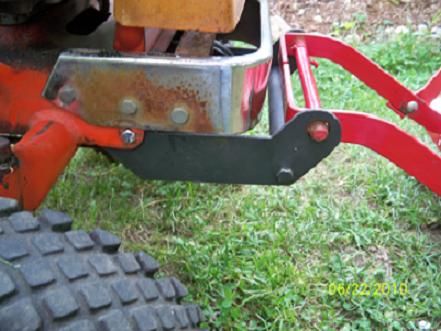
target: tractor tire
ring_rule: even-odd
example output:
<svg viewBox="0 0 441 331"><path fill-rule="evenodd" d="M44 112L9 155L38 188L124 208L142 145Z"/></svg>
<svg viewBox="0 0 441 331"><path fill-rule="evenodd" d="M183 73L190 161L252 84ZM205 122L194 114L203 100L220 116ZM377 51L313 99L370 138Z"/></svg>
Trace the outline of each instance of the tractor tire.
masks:
<svg viewBox="0 0 441 331"><path fill-rule="evenodd" d="M199 306L181 303L181 299L187 295L187 289L175 277L153 278L160 265L146 253L119 253L120 240L110 233L102 230L96 230L89 234L83 231L71 230L72 221L70 217L60 212L45 210L37 217L28 212L16 212L17 204L14 200L0 199L0 302L0 331L127 331L198 330L202 319L202 314Z"/></svg>

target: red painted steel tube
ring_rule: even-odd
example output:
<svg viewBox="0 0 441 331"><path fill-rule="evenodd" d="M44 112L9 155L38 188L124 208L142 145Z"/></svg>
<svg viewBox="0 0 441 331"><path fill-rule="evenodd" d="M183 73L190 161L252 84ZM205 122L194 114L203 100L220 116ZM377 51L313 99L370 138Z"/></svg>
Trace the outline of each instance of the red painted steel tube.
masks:
<svg viewBox="0 0 441 331"><path fill-rule="evenodd" d="M287 122L295 116L296 112L293 111L293 108L295 108L296 102L294 96L292 86L291 79L286 79L287 77L291 78L291 72L287 49L286 38L281 38L279 42L280 47L279 56L280 70L283 78L284 78L282 83L284 90L283 92L285 100L285 121Z"/></svg>
<svg viewBox="0 0 441 331"><path fill-rule="evenodd" d="M303 42L306 46L310 56L328 59L347 70L388 101L390 107L402 117L407 116L426 128L428 130L435 133L441 133L441 113L431 109L427 102L415 93L404 86L393 77L387 73L378 65L350 46L340 41L330 37L322 35L290 33L286 35L287 50L289 55L295 56L293 47L299 41ZM418 110L410 114L406 114L405 109L408 102L415 101L418 103Z"/></svg>
<svg viewBox="0 0 441 331"><path fill-rule="evenodd" d="M369 114L336 110L333 112L341 122L342 128L342 142L346 143L355 144L367 147L386 158L415 178L434 192L441 196L441 177L439 174L441 167L441 157L414 137L408 134L397 126Z"/></svg>
<svg viewBox="0 0 441 331"><path fill-rule="evenodd" d="M441 113L441 68L429 81L422 89L418 91L418 96L424 100L433 108L438 108L434 109L440 113ZM438 147L441 151L441 133L436 133L429 131L429 133L433 141ZM437 103L437 105L434 104Z"/></svg>
<svg viewBox="0 0 441 331"><path fill-rule="evenodd" d="M297 68L305 100L305 104L306 108L313 109L320 109L321 107L320 99L315 78L312 71L311 67L310 58L306 46L304 42L301 38L295 39L295 44L291 47L294 52L296 60Z"/></svg>
<svg viewBox="0 0 441 331"><path fill-rule="evenodd" d="M433 100L439 97L441 97L441 68L429 81L423 88L419 90L417 94L420 97L430 104Z"/></svg>
<svg viewBox="0 0 441 331"><path fill-rule="evenodd" d="M295 44L292 48L294 52L296 60L297 68L304 96L306 109L321 109L321 104L316 81L311 68L311 61L305 44L303 40L300 38L296 40ZM329 135L328 124L321 122L314 122L309 126L308 131L313 140L320 143L326 140Z"/></svg>
<svg viewBox="0 0 441 331"><path fill-rule="evenodd" d="M292 96L292 87L289 67L288 56L296 56L298 42L304 44L310 55L329 59L345 68L386 99L393 108L402 116L401 106L412 100L417 101L419 108L417 112L408 116L428 129L438 133L441 126L441 115L437 110L430 108L430 102L441 93L441 70L433 78L426 87L417 93L410 91L385 72L377 65L347 45L328 37L322 36L299 34L288 34L285 41L280 43L280 53L283 60L281 69L284 75L284 89L286 104L287 120L291 119L297 112L309 110L297 107ZM441 177L438 173L441 169L441 156L433 151L418 140L395 125L369 114L340 110L331 110L340 121L342 126L342 142L364 146L372 150L386 158L428 187L434 192L441 196ZM309 67L309 60L303 59L299 67ZM310 85L302 84L303 89L312 89ZM432 132L432 137L439 134Z"/></svg>

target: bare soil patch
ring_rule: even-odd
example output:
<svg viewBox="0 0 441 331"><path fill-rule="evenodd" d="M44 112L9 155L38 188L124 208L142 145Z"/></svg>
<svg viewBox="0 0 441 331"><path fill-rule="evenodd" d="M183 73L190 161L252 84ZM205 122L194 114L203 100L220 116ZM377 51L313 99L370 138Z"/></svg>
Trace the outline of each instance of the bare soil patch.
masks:
<svg viewBox="0 0 441 331"><path fill-rule="evenodd" d="M367 33L375 33L380 26L391 25L417 26L418 24L425 23L431 26L441 24L441 2L438 0L272 0L272 9L273 13L281 16L294 27L302 28L309 32L331 33L333 29L333 25L362 20L365 24L363 26Z"/></svg>

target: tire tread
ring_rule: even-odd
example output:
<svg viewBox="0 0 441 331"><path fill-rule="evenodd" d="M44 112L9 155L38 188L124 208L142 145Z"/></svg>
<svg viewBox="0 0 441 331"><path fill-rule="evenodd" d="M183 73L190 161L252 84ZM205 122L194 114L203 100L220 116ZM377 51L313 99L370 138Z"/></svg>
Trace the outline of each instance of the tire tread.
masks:
<svg viewBox="0 0 441 331"><path fill-rule="evenodd" d="M121 241L111 233L98 229L89 234L80 230L71 231L72 219L65 214L45 209L38 218L27 212L16 212L0 219L0 331L16 331L24 329L34 331L112 331L116 330L127 331L198 330L203 317L198 306L181 304L181 299L189 293L186 287L175 277L154 278L159 268L158 262L150 256L142 252L136 254L119 252ZM10 210L15 210L12 202L3 203ZM2 203L0 198L0 216L6 213L1 207Z"/></svg>

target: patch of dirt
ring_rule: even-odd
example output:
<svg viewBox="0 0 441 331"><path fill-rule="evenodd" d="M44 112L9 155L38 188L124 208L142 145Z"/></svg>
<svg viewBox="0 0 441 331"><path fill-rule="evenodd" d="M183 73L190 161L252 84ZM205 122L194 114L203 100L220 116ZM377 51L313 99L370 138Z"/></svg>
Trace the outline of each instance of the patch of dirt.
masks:
<svg viewBox="0 0 441 331"><path fill-rule="evenodd" d="M348 262L352 263L355 267L360 268L367 268L366 273L372 275L373 275L381 271L384 273L386 279L391 279L393 273L392 264L387 250L385 247L375 246L370 246L366 251L362 250L358 250L353 247L347 247L343 249L342 254L342 258L344 262Z"/></svg>
<svg viewBox="0 0 441 331"><path fill-rule="evenodd" d="M441 222L434 222L436 223L427 224L422 226L422 230L429 235L430 238L437 242L441 242Z"/></svg>
<svg viewBox="0 0 441 331"><path fill-rule="evenodd" d="M438 0L272 0L272 13L283 17L292 27L305 29L308 32L330 33L334 30L333 25L353 22L363 23L363 30L368 33L375 33L380 26L389 25L394 25L415 26L422 23L427 23L429 26L439 24L441 19L441 2Z"/></svg>

